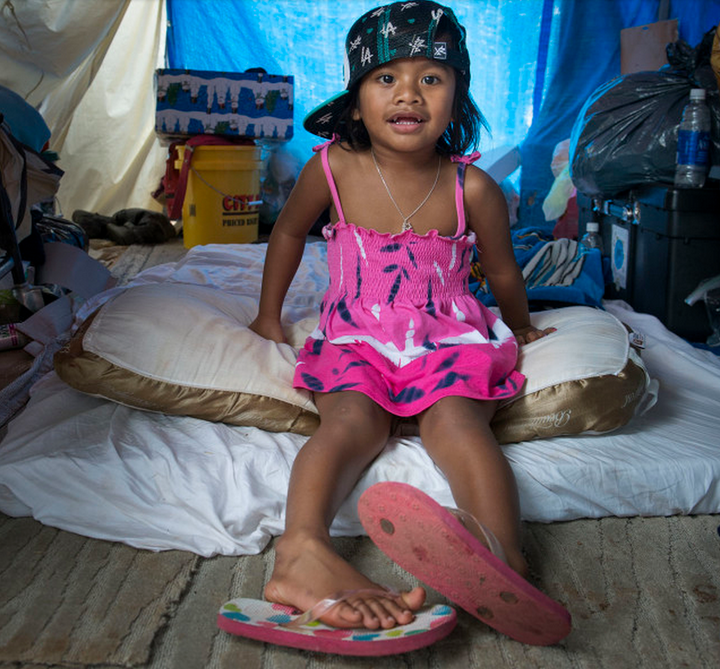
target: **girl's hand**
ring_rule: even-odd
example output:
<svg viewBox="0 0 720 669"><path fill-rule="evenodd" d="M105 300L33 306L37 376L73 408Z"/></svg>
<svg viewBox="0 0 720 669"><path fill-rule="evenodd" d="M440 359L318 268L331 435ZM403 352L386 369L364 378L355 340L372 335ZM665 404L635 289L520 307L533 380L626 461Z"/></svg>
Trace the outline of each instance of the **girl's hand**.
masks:
<svg viewBox="0 0 720 669"><path fill-rule="evenodd" d="M249 329L264 338L279 343L287 343L287 338L286 338L280 323L278 320L265 318L259 316L249 325Z"/></svg>
<svg viewBox="0 0 720 669"><path fill-rule="evenodd" d="M527 327L513 330L513 332L519 345L524 345L533 342L550 334L556 331L556 328L552 327L540 330L531 325Z"/></svg>

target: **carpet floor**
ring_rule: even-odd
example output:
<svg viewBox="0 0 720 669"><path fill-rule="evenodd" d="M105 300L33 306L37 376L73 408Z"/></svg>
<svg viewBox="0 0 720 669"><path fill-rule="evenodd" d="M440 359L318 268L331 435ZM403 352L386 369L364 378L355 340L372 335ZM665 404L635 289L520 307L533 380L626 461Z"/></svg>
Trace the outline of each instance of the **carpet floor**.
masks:
<svg viewBox="0 0 720 669"><path fill-rule="evenodd" d="M534 571L533 580L572 612L573 632L556 647L530 647L502 636L461 610L458 626L449 637L426 649L384 658L353 658L298 651L231 636L215 627L216 612L224 600L239 596L260 598L275 557L272 543L260 556L203 558L181 551L154 553L56 530L29 519L0 517L0 665L1 669L120 667L156 669L192 669L238 667L245 669L341 669L357 667L427 669L509 668L576 669L674 668L715 669L720 661L720 623L717 516L584 520L547 525L529 524L525 526L525 546ZM338 551L375 580L392 585L413 585L417 582L387 559L366 537L335 540ZM431 601L445 601L436 593L430 592Z"/></svg>

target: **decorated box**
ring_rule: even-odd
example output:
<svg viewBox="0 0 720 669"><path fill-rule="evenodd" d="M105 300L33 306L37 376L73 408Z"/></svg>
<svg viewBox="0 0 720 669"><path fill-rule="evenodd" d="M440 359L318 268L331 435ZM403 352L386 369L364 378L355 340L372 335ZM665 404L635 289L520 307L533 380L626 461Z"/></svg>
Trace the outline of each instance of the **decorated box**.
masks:
<svg viewBox="0 0 720 669"><path fill-rule="evenodd" d="M160 69L156 71L157 87L156 132L163 137L180 138L201 134L212 134L256 139L265 138L288 140L293 137L293 77L285 75L272 75L256 71L240 73L171 69Z"/></svg>

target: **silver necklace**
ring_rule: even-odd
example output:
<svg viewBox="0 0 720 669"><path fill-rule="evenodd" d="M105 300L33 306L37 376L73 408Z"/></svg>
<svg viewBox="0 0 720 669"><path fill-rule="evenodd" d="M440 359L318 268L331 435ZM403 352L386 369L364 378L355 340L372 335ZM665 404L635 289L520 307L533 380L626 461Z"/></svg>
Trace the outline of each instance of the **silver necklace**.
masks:
<svg viewBox="0 0 720 669"><path fill-rule="evenodd" d="M438 167L434 183L424 199L415 209L412 213L406 216L402 211L395 200L388 186L377 161L373 148L371 146L371 155L376 169L383 185L391 201L403 220L401 231L404 232L413 229L409 221L424 205L429 199L434 191L439 179L441 168L441 157L438 155Z"/></svg>

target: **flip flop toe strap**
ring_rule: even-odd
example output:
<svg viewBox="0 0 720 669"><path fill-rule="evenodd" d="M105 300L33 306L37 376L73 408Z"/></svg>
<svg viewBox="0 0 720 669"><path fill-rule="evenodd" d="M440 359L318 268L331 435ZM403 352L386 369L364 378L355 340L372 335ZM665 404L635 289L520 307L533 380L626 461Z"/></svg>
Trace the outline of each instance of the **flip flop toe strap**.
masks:
<svg viewBox="0 0 720 669"><path fill-rule="evenodd" d="M393 589L389 588L387 589L366 589L350 590L337 593L332 597L326 598L319 601L308 610L289 621L281 624L281 626L290 629L296 629L308 625L317 621L330 610L339 604L345 602L354 597L361 596L370 596L394 599L404 608L407 606L402 602L400 593Z"/></svg>
<svg viewBox="0 0 720 669"><path fill-rule="evenodd" d="M507 559L502 546L491 530L482 524L470 513L461 509L444 507L451 513L463 524L468 531L471 531L471 528L477 529L485 540L486 546L490 551L494 555L507 564Z"/></svg>

